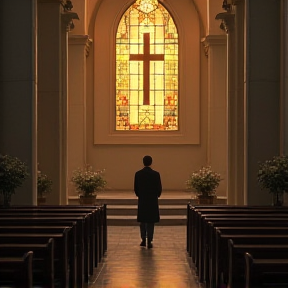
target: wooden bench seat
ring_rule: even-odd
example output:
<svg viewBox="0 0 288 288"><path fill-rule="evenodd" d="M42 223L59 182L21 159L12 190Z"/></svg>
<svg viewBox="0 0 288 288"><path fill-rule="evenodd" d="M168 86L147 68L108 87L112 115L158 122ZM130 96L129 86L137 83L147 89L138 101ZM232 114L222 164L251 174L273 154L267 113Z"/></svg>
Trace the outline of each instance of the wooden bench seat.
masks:
<svg viewBox="0 0 288 288"><path fill-rule="evenodd" d="M57 223L67 223L67 221L71 223L76 222L76 239L77 247L76 245L77 263L77 275L72 276L77 278L77 287L83 287L85 281L87 284L89 277L89 272L88 267L89 259L88 261L89 250L84 240L85 238L87 242L88 236L84 237L85 233L87 233L87 229L84 228L88 226L86 220L88 215L77 215L73 216L65 214L54 214L50 213L49 215L45 214L33 215L26 214L20 217L12 213L7 216L0 218L0 226L5 225L17 225L20 223L29 223L29 225L35 224L36 225L57 225Z"/></svg>
<svg viewBox="0 0 288 288"><path fill-rule="evenodd" d="M190 202L187 206L187 250L191 257L193 238L197 232L197 231L199 222L199 218L201 214L216 214L230 212L229 214L243 212L247 211L251 211L251 213L257 213L262 210L268 213L287 213L288 209L287 207L279 207L276 211L275 207L269 206L262 206L232 205L215 205L207 206L203 205L197 206L193 205L192 206Z"/></svg>
<svg viewBox="0 0 288 288"><path fill-rule="evenodd" d="M33 286L37 285L38 287L55 288L54 281L54 239L50 238L46 244L0 244L0 253L1 257L12 258L18 257L32 250L33 254L32 268L33 272Z"/></svg>
<svg viewBox="0 0 288 288"><path fill-rule="evenodd" d="M204 268L205 258L207 261L210 247L209 246L209 236L208 238L209 230L209 222L213 223L218 221L225 221L230 222L230 226L239 223L249 222L252 224L246 224L249 226L262 226L261 223L269 223L273 226L274 221L280 223L282 220L282 225L286 225L288 222L288 215L281 218L278 214L268 215L262 213L260 214L252 214L237 214L229 215L225 214L224 216L220 214L216 216L208 217L203 217L203 222L201 226L197 240L197 244L195 245L198 249L195 252L195 265L198 270L199 276L199 281L202 282L204 281L204 276L205 266ZM213 238L213 243L216 243ZM213 256L213 249L212 254Z"/></svg>
<svg viewBox="0 0 288 288"><path fill-rule="evenodd" d="M259 259L267 259L284 258L288 259L288 244L284 245L278 245L246 244L241 245L239 244L234 244L230 238L228 245L229 251L229 268L228 287L240 288L245 286L245 252L252 254L254 258L255 257Z"/></svg>
<svg viewBox="0 0 288 288"><path fill-rule="evenodd" d="M14 206L11 208L0 211L0 215L5 217L0 217L0 226L7 225L18 225L20 218L22 226L29 219L33 218L33 222L41 221L41 225L43 225L42 221L50 224L47 225L55 225L59 220L60 222L73 220L73 216L77 218L75 228L76 226L76 248L77 274L76 278L77 284L77 288L83 286L84 282L88 283L89 276L93 275L94 269L102 259L107 248L107 228L106 205L89 206L55 205L48 205L39 207L27 205L25 206ZM82 225L79 220L83 214L85 215L84 222L82 218ZM1 222L3 218L8 219L8 223L4 224L7 221ZM13 221L13 217L17 218L16 223ZM48 220L52 214L54 215ZM30 219L28 223L32 223ZM70 283L74 280L70 279ZM71 263L70 265L70 272L71 270ZM82 271L80 270L83 265ZM71 275L76 273L70 273Z"/></svg>
<svg viewBox="0 0 288 288"><path fill-rule="evenodd" d="M284 256L286 258L268 259L255 259L252 254L245 252L246 267L245 272L246 284L245 288L266 287L272 288L279 287L283 287L283 288L288 286L288 259Z"/></svg>
<svg viewBox="0 0 288 288"><path fill-rule="evenodd" d="M40 206L30 206L25 205L13 206L12 209L17 210L33 209L35 211L44 211L52 210L62 212L70 211L74 211L91 212L93 215L93 225L94 229L93 229L95 236L95 247L97 247L95 253L95 267L97 267L98 261L99 263L107 250L107 209L106 204L101 205L80 205L82 206L76 205L47 205L39 207ZM97 251L99 255L96 255Z"/></svg>
<svg viewBox="0 0 288 288"><path fill-rule="evenodd" d="M256 220L262 218L266 218L268 221L273 219L277 220L278 219L287 219L288 224L288 214L277 213L269 214L264 213L266 212L259 211L259 213L251 213L252 210L246 211L242 211L239 213L234 213L235 209L231 215L228 210L223 214L202 214L194 230L194 233L192 247L192 258L196 266L199 270L199 260L202 255L198 255L204 252L204 248L202 244L207 244L206 238L208 227L208 221L213 222L214 220L227 218L230 219L235 219L235 222L240 221L245 219L249 220L253 218ZM203 241L204 238L204 243Z"/></svg>
<svg viewBox="0 0 288 288"><path fill-rule="evenodd" d="M234 231L230 230L231 234L236 233L243 234L240 230L244 227L270 226L270 232L272 233L276 229L276 234L280 233L280 235L287 233L288 217L288 207L277 209L271 206L266 207L260 206L236 206L230 207L227 205L219 207L218 205L213 207L209 205L203 209L200 207L194 207L188 204L187 207L187 230L187 251L196 268L196 273L198 272L200 282L208 281L208 283L206 282L206 287L216 287L215 281L218 281L218 275L216 280L210 277L211 270L215 269L215 264L214 266L210 264L210 257L214 257L212 261L216 261L217 258L209 251L211 243L215 242L210 236L213 230L217 227L218 223L233 228L238 226L239 228ZM245 234L255 234L251 228L247 228L248 232ZM226 254L222 252L221 256L228 258L228 246ZM258 233L262 234L266 232L264 229L258 229ZM282 226L282 231L279 231L276 227L272 228L274 226ZM230 233L227 228L227 233ZM228 266L227 271L229 270L229 264Z"/></svg>
<svg viewBox="0 0 288 288"><path fill-rule="evenodd" d="M229 234L223 234L219 231L217 231L216 248L216 252L215 256L216 262L215 266L210 269L211 273L209 275L210 279L211 287L217 287L217 284L221 278L221 274L223 273L224 279L228 280L228 270L224 269L228 266L224 265L225 258L227 262L228 254L228 239L232 239L235 244L265 244L269 245L280 244L288 244L288 234L281 235L261 234L243 234L239 235Z"/></svg>
<svg viewBox="0 0 288 288"><path fill-rule="evenodd" d="M252 235L257 234L269 234L273 235L288 234L288 226L284 227L280 226L281 227L276 227L276 225L270 226L269 227L269 223L266 227L266 223L262 221L260 225L259 221L254 225L238 227L214 227L213 234L209 237L208 245L206 248L204 256L203 255L204 260L205 278L206 282L209 277L207 274L208 268L209 266L209 271L213 271L217 265L217 261L222 261L221 264L224 270L228 271L228 248L226 244L227 243L226 238L224 243L218 244L223 246L217 246L217 233L219 230L222 234L239 235L248 234ZM220 250L216 253L217 248ZM221 253L219 258L216 257ZM226 255L223 258L222 255ZM227 254L222 254L226 252Z"/></svg>
<svg viewBox="0 0 288 288"><path fill-rule="evenodd" d="M0 244L43 244L47 243L50 238L54 238L54 265L55 269L54 278L55 283L59 281L60 288L69 288L69 280L68 257L68 229L64 229L62 233L53 233L55 234L49 233L45 234L43 233L39 234L35 233L0 233Z"/></svg>
<svg viewBox="0 0 288 288"><path fill-rule="evenodd" d="M0 211L0 215L5 217L17 215L21 217L29 217L33 216L42 217L65 217L81 216L85 217L84 222L84 232L83 236L84 246L84 276L85 282L88 282L89 275L93 275L94 269L98 264L104 254L104 240L102 240L103 236L103 224L101 224L103 216L103 207L85 208L84 209L81 205L80 208L68 208L62 209L58 207L54 208L37 208L39 207L27 208L28 207L5 209L4 211Z"/></svg>
<svg viewBox="0 0 288 288"><path fill-rule="evenodd" d="M34 252L30 251L26 253L21 257L0 257L0 285L8 288L11 287L32 288L33 283L32 264L33 257L33 253Z"/></svg>

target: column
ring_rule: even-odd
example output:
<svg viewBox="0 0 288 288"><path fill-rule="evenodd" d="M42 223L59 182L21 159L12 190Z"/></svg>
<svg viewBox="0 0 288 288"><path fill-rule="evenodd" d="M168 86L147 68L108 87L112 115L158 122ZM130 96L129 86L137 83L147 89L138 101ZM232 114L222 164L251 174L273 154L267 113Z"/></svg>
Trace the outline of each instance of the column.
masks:
<svg viewBox="0 0 288 288"><path fill-rule="evenodd" d="M252 205L267 205L271 204L271 195L267 192L260 189L257 180L257 175L259 168L259 163L280 154L280 52L280 7L281 1L257 0L245 2L245 26L244 33L245 37L244 48L244 68L245 122L244 130L245 132L245 174L246 192L245 203Z"/></svg>
<svg viewBox="0 0 288 288"><path fill-rule="evenodd" d="M220 173L223 178L217 191L217 196L226 196L227 188L227 128L226 124L227 118L226 107L227 105L226 90L227 60L226 58L227 50L226 51L227 45L226 35L208 35L202 41L206 48L208 60L208 134L209 132L207 145L208 153L207 162L216 172Z"/></svg>
<svg viewBox="0 0 288 288"><path fill-rule="evenodd" d="M218 14L216 19L222 19L222 27L226 32L228 36L228 50L227 57L228 61L227 74L227 82L228 99L227 103L228 137L228 204L243 205L245 201L245 182L244 177L245 173L244 162L244 84L244 22L244 2L240 0L238 1L234 1L235 6L227 6L227 12Z"/></svg>
<svg viewBox="0 0 288 288"><path fill-rule="evenodd" d="M67 82L68 64L68 41L67 34L70 28L74 26L72 19L77 19L78 17L76 13L66 10L62 5L62 1L58 0L38 0L38 33L39 35L38 48L39 53L38 78L38 158L39 168L52 179L53 183L52 192L47 198L47 204L67 204L67 123L68 107L67 100L68 86Z"/></svg>
<svg viewBox="0 0 288 288"><path fill-rule="evenodd" d="M288 156L288 0L282 0L281 3L281 17L282 21L281 26L281 55L281 59L280 63L282 64L281 69L281 115L281 152ZM288 205L288 193L285 193L284 202L285 205Z"/></svg>
<svg viewBox="0 0 288 288"><path fill-rule="evenodd" d="M281 59L280 63L282 64L281 69L281 94L282 106L281 104L282 110L282 149L283 153L288 154L288 0L283 0L281 8L281 17L282 21L281 26L281 49L282 47L281 54Z"/></svg>
<svg viewBox="0 0 288 288"><path fill-rule="evenodd" d="M71 178L73 170L79 167L84 167L86 160L86 60L89 54L89 48L92 42L88 35L70 35L69 38L69 100L68 133L68 179ZM70 182L69 191L69 196L76 196L74 187Z"/></svg>
<svg viewBox="0 0 288 288"><path fill-rule="evenodd" d="M37 203L36 187L37 155L37 103L36 99L37 77L37 72L36 65L37 61L36 34L37 23L36 18L36 0L0 0L0 7L1 15L0 24L1 30L0 53L0 63L1 67L0 80L0 153L16 156L27 164L30 176L25 182L22 187L17 189L15 195L12 196L12 204L18 204L31 205Z"/></svg>

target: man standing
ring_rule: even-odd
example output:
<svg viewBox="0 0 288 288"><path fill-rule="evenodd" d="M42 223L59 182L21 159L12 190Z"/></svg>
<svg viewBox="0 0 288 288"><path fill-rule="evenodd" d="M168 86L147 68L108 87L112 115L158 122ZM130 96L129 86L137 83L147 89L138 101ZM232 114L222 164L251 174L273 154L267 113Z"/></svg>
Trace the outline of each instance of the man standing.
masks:
<svg viewBox="0 0 288 288"><path fill-rule="evenodd" d="M146 246L146 236L147 238L147 246L149 249L153 247L152 243L153 239L154 231L154 224L160 221L158 199L161 195L162 191L162 187L161 180L159 172L155 171L150 167L152 163L152 157L147 155L143 157L144 168L140 170L135 173L134 182L134 191L138 199L138 204L137 221L140 222L140 233L142 241L139 246Z"/></svg>

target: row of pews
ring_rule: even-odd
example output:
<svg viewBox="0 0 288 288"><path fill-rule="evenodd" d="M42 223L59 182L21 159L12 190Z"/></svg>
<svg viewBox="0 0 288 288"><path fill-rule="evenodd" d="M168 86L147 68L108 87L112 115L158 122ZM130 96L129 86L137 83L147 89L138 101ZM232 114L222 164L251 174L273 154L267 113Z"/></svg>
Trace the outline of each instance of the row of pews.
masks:
<svg viewBox="0 0 288 288"><path fill-rule="evenodd" d="M29 288L33 287L58 288L79 288L86 287L103 257L107 249L107 224L106 205L92 206L80 206L64 205L48 206L17 206L7 209L0 209L0 287L14 287Z"/></svg>
<svg viewBox="0 0 288 288"><path fill-rule="evenodd" d="M187 206L187 252L191 260L191 267L195 267L196 272L199 278L199 282L204 283L206 288L229 288L288 287L288 207L240 206L218 205L200 206L196 206L189 203Z"/></svg>

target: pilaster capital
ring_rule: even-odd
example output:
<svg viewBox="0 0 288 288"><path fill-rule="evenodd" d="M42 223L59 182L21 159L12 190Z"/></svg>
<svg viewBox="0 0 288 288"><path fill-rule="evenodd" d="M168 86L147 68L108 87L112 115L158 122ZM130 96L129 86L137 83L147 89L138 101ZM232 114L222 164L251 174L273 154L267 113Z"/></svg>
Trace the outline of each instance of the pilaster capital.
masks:
<svg viewBox="0 0 288 288"><path fill-rule="evenodd" d="M66 11L65 11L61 13L62 20L66 26L66 31L68 32L74 29L74 26L73 19L75 19L79 20L78 14L74 12Z"/></svg>
<svg viewBox="0 0 288 288"><path fill-rule="evenodd" d="M211 46L225 46L227 42L227 36L225 35L208 35L200 40L203 45L205 54L208 58L209 52L209 50Z"/></svg>
<svg viewBox="0 0 288 288"><path fill-rule="evenodd" d="M61 0L38 0L38 3L55 3L62 4L63 1Z"/></svg>
<svg viewBox="0 0 288 288"><path fill-rule="evenodd" d="M233 9L233 5L234 6L240 3L240 2L244 2L246 0L223 0L222 8L228 12L229 12Z"/></svg>
<svg viewBox="0 0 288 288"><path fill-rule="evenodd" d="M93 41L90 37L89 39L89 35L69 35L68 41L69 45L80 45L85 46L85 50L87 58L89 56L90 48L93 42Z"/></svg>
<svg viewBox="0 0 288 288"><path fill-rule="evenodd" d="M244 0L232 0L232 4L235 5L241 4L239 3L246 1Z"/></svg>
<svg viewBox="0 0 288 288"><path fill-rule="evenodd" d="M235 14L234 14L227 12L223 12L225 13L220 13L216 15L215 19L218 20L222 20L220 26L221 29L223 30L228 34L230 32L234 31L235 23Z"/></svg>

